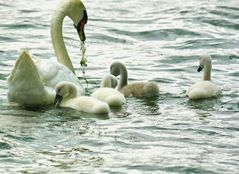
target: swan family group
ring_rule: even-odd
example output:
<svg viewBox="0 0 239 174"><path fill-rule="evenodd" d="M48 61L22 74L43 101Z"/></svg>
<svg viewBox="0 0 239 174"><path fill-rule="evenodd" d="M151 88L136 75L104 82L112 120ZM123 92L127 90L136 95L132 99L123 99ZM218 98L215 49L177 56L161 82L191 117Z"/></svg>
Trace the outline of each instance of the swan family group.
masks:
<svg viewBox="0 0 239 174"><path fill-rule="evenodd" d="M77 31L81 41L84 42L86 38L84 32L84 28L88 18L86 9L81 0L63 0L59 5L53 15L51 23L51 37L57 60L57 61L42 59L33 59L26 49L22 51L13 68L8 79L8 100L24 106L36 107L54 104L60 107L67 107L88 113L99 114L108 114L110 107L121 107L126 101L125 97L133 96L143 98L149 98L159 96L159 85L155 82L151 81L147 82L138 82L128 84L128 75L126 66L120 62L113 62L110 66L110 73L103 78L100 88L96 89L90 96L85 96L85 91L75 74L73 66L66 49L63 38L62 29L63 20L67 16L72 20ZM211 58L209 55L200 56L200 62L198 71L204 70L204 76L203 80L193 85L187 90L186 95L191 99L197 99L217 97L221 92L211 80Z"/></svg>

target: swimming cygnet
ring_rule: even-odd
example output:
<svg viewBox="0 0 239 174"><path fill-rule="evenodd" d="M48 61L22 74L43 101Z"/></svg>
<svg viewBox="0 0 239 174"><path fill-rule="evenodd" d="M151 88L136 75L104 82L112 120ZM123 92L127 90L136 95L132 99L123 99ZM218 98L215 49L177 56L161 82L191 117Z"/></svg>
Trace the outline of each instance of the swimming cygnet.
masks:
<svg viewBox="0 0 239 174"><path fill-rule="evenodd" d="M101 88L99 88L92 93L91 96L96 98L107 103L108 103L109 106L116 107L122 106L126 101L124 95L120 93L117 89L113 89L117 86L117 80L115 76L111 75L106 75L103 79L101 84Z"/></svg>
<svg viewBox="0 0 239 174"><path fill-rule="evenodd" d="M97 114L108 114L109 112L109 108L108 104L97 99L89 96L78 96L77 98L77 92L76 87L73 83L65 81L62 81L57 84L55 89L56 93L55 104L57 106L66 107L74 109L88 113Z"/></svg>
<svg viewBox="0 0 239 174"><path fill-rule="evenodd" d="M112 73L115 77L116 76L120 75L120 79L117 88L124 96L129 97L127 96L132 96L142 98L149 98L159 96L159 85L155 82L151 81L145 82L136 82L129 84L128 83L128 75L126 67L123 63L119 62L115 62L111 64L110 69L111 75Z"/></svg>
<svg viewBox="0 0 239 174"><path fill-rule="evenodd" d="M217 97L220 95L221 91L211 80L211 66L212 68L211 61L211 56L207 55L204 55L200 56L200 64L198 68L198 72L199 72L204 69L204 76L202 81L197 82L191 86L189 88L186 93L187 96L191 99L201 99L206 98Z"/></svg>

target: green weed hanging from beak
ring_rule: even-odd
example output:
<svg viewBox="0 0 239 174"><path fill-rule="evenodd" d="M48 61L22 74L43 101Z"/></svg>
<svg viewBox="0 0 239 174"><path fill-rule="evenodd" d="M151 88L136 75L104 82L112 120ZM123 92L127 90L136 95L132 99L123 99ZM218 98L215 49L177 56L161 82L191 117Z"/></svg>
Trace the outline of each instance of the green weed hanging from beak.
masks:
<svg viewBox="0 0 239 174"><path fill-rule="evenodd" d="M82 72L83 76L82 76L86 83L88 89L88 81L86 77L87 62L87 58L85 54L86 50L85 44L84 41L81 41L81 46L82 56L80 62Z"/></svg>

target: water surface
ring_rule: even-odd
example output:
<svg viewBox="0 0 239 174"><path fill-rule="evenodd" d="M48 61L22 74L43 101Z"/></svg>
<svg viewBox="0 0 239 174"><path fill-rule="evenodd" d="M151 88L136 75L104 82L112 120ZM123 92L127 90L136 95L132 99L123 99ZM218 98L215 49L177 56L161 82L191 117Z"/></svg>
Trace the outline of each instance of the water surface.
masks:
<svg viewBox="0 0 239 174"><path fill-rule="evenodd" d="M113 0L97 1L89 0L85 1L89 18L86 28L88 68L86 75L89 81L88 91L90 92L99 87L102 77L108 73L110 64L114 61L122 61L128 66L129 82L149 80L155 80L160 86L161 90L159 98L147 100L143 99L129 98L122 109L112 109L108 117L100 117L65 108L57 109L51 106L39 109L32 109L11 105L7 101L7 79L21 48L27 48L35 56L42 59L55 59L50 37L50 21L51 15L58 1L54 0L48 1L44 0L34 1L26 0L6 1L0 0L0 151L0 173L7 173L151 173L239 173L239 86L238 82L239 52L239 2L235 0L222 1L218 0L209 0L194 1L178 0L174 1L158 0L141 1L133 0ZM196 73L199 54L210 54L213 59L213 66L212 79L223 90L223 95L217 99L190 101L185 96L185 92L190 85L202 78L202 73ZM80 42L77 34L70 20L66 19L64 23L64 36L67 47L78 75L82 75L79 62L81 57ZM87 87L83 79L82 84Z"/></svg>

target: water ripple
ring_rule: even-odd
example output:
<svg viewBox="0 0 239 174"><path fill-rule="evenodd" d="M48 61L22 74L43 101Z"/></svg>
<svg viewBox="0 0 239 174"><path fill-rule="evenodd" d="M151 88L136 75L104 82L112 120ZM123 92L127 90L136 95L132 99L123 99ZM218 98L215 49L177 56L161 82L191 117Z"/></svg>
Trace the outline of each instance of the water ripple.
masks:
<svg viewBox="0 0 239 174"><path fill-rule="evenodd" d="M130 36L136 38L136 39L145 40L174 40L178 37L183 36L181 37L198 36L201 34L195 32L184 29L180 29L180 28L178 29L164 29L148 30L148 29L145 31L130 31L114 29L110 31L116 32L117 34Z"/></svg>
<svg viewBox="0 0 239 174"><path fill-rule="evenodd" d="M48 1L44 0L34 1L29 0L23 1L17 0L0 2L0 40L1 44L0 57L0 173L75 173L129 173L238 173L239 124L238 120L239 104L239 91L238 76L239 52L238 21L239 13L238 0L231 0L226 2L219 0L209 0L195 1L177 0L173 1L161 0L138 1L138 0L98 1L90 0L84 1L89 17L85 30L87 38L86 42L88 63L88 68L86 74L89 81L88 94L100 87L100 83L103 76L109 73L110 64L114 61L121 61L126 64L129 74L129 83L140 81L155 80L160 86L160 96L152 99L138 99L131 97L127 98L126 104L120 109L111 108L109 116L101 117L65 108L57 109L53 106L39 109L21 107L7 102L7 79L21 48L28 48L33 55L41 59L55 58L50 37L50 25L51 15L57 4L57 0ZM213 60L212 79L223 90L223 95L216 99L193 101L189 100L185 95L187 88L192 84L202 79L203 74L197 72L198 60L198 54L211 54ZM66 18L63 23L64 38L69 54L78 74L81 78L79 38L70 19Z"/></svg>

